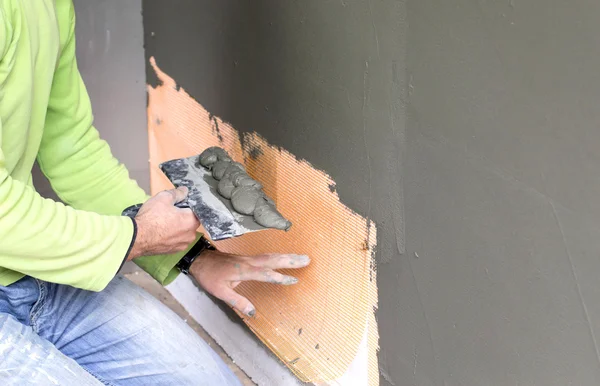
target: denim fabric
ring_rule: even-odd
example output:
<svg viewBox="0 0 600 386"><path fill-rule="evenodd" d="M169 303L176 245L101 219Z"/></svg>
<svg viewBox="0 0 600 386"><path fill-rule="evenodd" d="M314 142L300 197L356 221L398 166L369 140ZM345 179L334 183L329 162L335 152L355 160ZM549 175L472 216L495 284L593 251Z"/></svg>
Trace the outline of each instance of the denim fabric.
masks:
<svg viewBox="0 0 600 386"><path fill-rule="evenodd" d="M102 385L241 385L236 377L218 356L188 325L169 309L143 290L121 276L117 276L103 292L92 292L45 282L26 277L6 287L0 286L0 385Z"/></svg>

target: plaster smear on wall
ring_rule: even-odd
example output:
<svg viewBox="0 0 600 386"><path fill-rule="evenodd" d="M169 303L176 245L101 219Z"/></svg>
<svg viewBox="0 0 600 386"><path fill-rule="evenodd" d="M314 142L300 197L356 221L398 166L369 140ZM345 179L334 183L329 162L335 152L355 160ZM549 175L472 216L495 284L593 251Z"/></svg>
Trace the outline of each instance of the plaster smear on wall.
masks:
<svg viewBox="0 0 600 386"><path fill-rule="evenodd" d="M334 188L335 183L328 175L283 149L272 146L256 133L240 135L232 126L212 115L157 66L152 57L151 63L161 83L155 88L148 86L148 109L151 185L153 193L173 187L158 168L158 163L171 159L192 156L211 146L220 146L226 149L236 161L243 163L251 176L261 182L267 195L276 201L278 209L294 224L289 232L271 230L247 235L241 238L218 242L217 246L223 251L242 254L257 254L271 252L289 252L309 255L313 261L309 267L296 271L282 272L299 277L299 284L287 287L255 282L242 283L236 290L256 305L257 313L254 318L245 318L244 322L290 369L301 381L317 383L340 383L351 364L356 367L355 360L359 352L366 357L368 384L375 385L379 383L377 358L378 340L377 326L374 313L377 305L376 273L373 261L376 241L376 228L374 223L357 214L341 203Z"/></svg>

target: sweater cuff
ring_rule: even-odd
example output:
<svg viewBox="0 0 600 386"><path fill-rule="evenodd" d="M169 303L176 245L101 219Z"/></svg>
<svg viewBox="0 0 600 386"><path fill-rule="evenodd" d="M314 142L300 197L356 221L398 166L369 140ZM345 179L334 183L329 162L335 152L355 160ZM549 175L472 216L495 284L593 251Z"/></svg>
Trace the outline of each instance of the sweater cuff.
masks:
<svg viewBox="0 0 600 386"><path fill-rule="evenodd" d="M133 225L133 233L131 242L125 255L121 264L115 274L115 277L123 267L123 266L128 259L129 256L136 240L137 234L137 223L133 217L130 217L131 220Z"/></svg>

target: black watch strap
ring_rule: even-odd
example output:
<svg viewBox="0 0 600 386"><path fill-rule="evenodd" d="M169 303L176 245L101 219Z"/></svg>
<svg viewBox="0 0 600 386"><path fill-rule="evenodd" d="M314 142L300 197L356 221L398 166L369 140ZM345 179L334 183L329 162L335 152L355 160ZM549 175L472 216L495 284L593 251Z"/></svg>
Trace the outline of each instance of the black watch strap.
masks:
<svg viewBox="0 0 600 386"><path fill-rule="evenodd" d="M189 271L191 265L198 256L205 250L217 250L207 239L202 236L196 243L180 260L175 266L183 273L187 275Z"/></svg>

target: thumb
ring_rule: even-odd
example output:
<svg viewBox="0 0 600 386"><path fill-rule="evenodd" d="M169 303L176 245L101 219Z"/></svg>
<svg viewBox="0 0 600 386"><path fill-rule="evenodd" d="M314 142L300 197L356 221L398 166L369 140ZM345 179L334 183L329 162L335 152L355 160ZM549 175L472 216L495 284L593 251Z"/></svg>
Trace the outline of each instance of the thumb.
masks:
<svg viewBox="0 0 600 386"><path fill-rule="evenodd" d="M170 191L172 200L172 204L175 204L185 200L188 194L188 188L184 186L179 187Z"/></svg>
<svg viewBox="0 0 600 386"><path fill-rule="evenodd" d="M253 304L246 298L236 292L232 289L228 289L224 294L225 295L221 298L232 307L243 314L250 317L254 317L256 312Z"/></svg>

